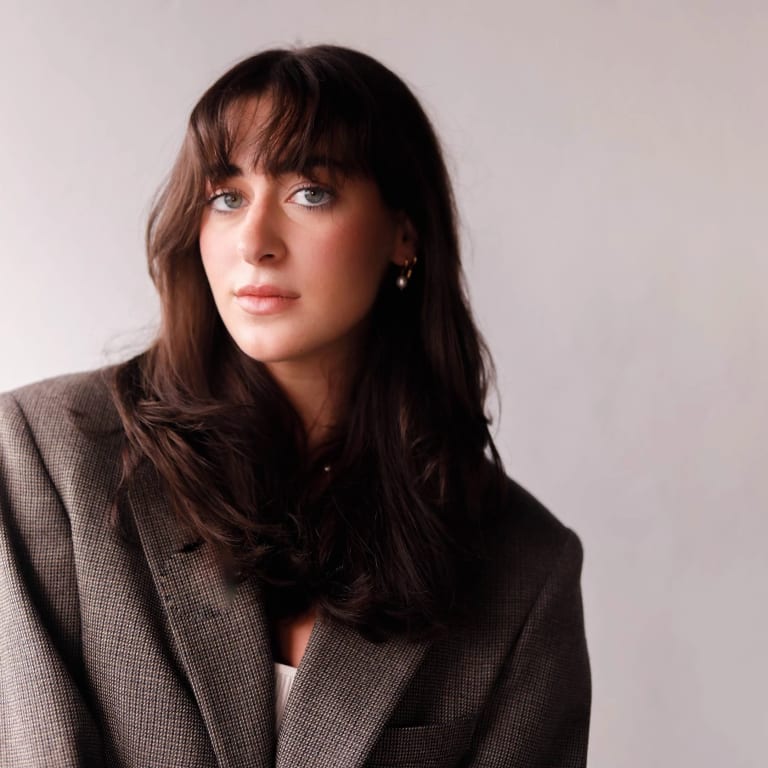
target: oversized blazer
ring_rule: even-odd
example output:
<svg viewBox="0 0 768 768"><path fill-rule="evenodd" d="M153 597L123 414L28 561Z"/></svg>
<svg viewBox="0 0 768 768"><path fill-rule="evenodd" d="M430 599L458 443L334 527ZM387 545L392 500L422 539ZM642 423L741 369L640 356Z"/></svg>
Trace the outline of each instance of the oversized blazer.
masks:
<svg viewBox="0 0 768 768"><path fill-rule="evenodd" d="M294 681L279 737L275 738L273 658L259 585L249 580L233 588L222 576L206 545L198 546L175 523L155 472L147 463L129 499L131 530L121 535L109 520L110 503L120 477L121 426L105 384L111 369L51 379L0 397L0 766L45 766L222 768L404 766L564 767L585 765L590 701L590 682L579 585L582 552L578 538L510 480L511 500L487 546L487 560L472 624L431 642L388 641L376 644L332 620L317 620Z"/></svg>

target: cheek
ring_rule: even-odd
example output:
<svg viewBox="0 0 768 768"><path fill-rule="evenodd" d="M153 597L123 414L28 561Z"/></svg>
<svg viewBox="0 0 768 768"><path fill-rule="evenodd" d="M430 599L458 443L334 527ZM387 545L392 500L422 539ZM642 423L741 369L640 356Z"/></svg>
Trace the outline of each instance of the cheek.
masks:
<svg viewBox="0 0 768 768"><path fill-rule="evenodd" d="M333 264L331 271L335 273L337 284L346 290L352 287L367 293L376 292L393 255L392 233L376 218L370 220L364 219L338 232L333 238L326 241L324 250L328 258L327 265Z"/></svg>
<svg viewBox="0 0 768 768"><path fill-rule="evenodd" d="M370 249L370 244L364 244L359 250L342 252L328 252L328 257L317 262L311 279L328 307L335 307L339 313L359 315L368 311L373 304L386 268L384 263Z"/></svg>
<svg viewBox="0 0 768 768"><path fill-rule="evenodd" d="M213 266L212 261L205 256L205 251L201 248L201 261L203 269L209 285L213 294L216 295L216 277L213 271Z"/></svg>
<svg viewBox="0 0 768 768"><path fill-rule="evenodd" d="M199 247L202 265L212 291L215 295L226 272L227 267L226 260L221 257L222 253L220 239L212 235L201 232L199 239Z"/></svg>

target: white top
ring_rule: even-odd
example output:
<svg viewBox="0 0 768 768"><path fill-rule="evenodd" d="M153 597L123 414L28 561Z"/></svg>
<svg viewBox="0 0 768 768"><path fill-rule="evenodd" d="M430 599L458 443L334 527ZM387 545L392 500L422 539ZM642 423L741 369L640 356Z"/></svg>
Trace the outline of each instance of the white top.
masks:
<svg viewBox="0 0 768 768"><path fill-rule="evenodd" d="M283 718L285 708L293 683L297 668L276 662L274 663L275 677L275 735L279 734Z"/></svg>

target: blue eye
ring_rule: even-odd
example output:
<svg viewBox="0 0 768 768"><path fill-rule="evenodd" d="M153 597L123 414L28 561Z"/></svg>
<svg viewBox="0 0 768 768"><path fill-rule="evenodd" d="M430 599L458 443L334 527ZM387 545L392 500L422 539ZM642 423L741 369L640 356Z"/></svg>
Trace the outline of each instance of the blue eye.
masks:
<svg viewBox="0 0 768 768"><path fill-rule="evenodd" d="M238 192L225 190L214 194L209 198L208 203L215 211L226 212L238 209L244 204L243 196Z"/></svg>
<svg viewBox="0 0 768 768"><path fill-rule="evenodd" d="M301 189L293 194L292 199L299 205L310 208L315 208L327 205L333 200L333 193L328 190L318 186L309 186Z"/></svg>

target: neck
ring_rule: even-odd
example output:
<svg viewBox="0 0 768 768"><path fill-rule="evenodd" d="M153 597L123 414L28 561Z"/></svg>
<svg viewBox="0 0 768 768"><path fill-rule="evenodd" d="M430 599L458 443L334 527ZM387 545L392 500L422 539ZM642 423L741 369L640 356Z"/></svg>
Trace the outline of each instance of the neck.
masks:
<svg viewBox="0 0 768 768"><path fill-rule="evenodd" d="M269 370L299 415L304 426L310 451L315 449L327 439L343 417L348 404L350 376L348 371L339 368L332 370L317 368L313 370L285 363L269 365Z"/></svg>

